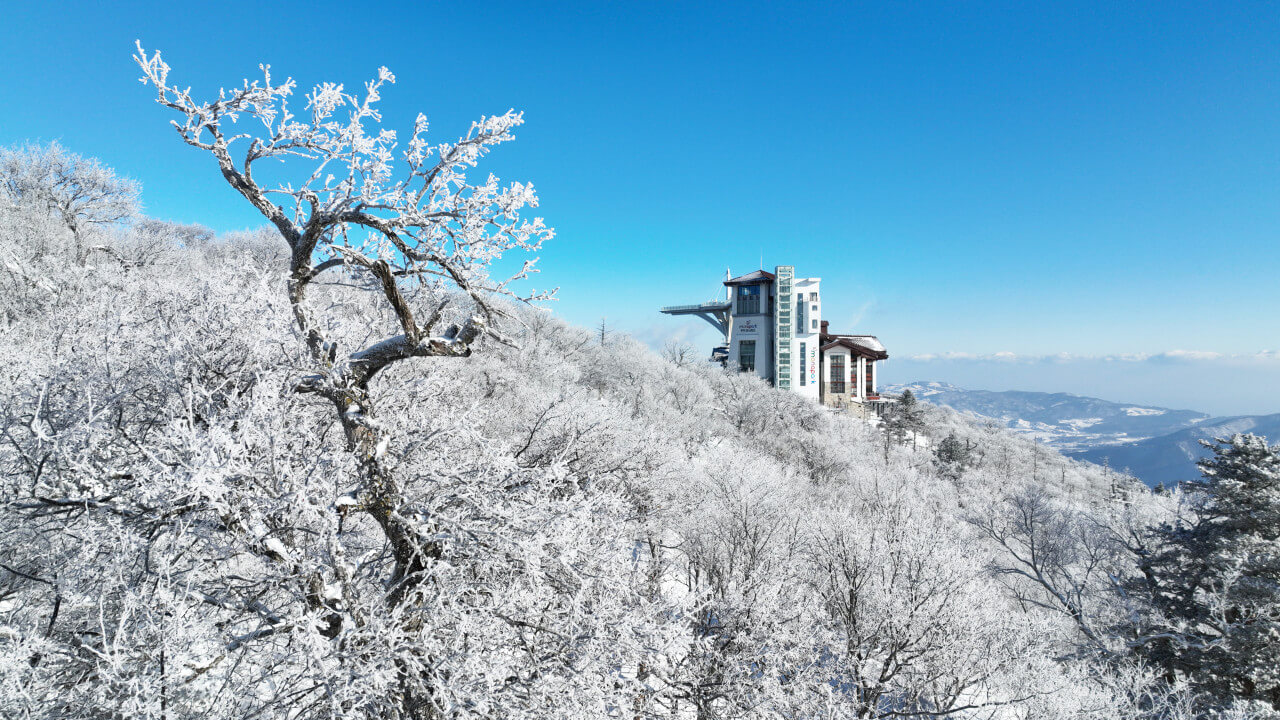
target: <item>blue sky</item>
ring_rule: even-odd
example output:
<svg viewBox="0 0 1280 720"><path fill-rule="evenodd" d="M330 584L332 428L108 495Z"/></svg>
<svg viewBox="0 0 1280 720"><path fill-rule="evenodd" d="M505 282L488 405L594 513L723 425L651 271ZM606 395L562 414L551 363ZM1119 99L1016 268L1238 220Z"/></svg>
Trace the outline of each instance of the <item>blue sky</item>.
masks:
<svg viewBox="0 0 1280 720"><path fill-rule="evenodd" d="M141 180L150 214L227 230L260 224L251 209L222 182L208 158L179 142L129 59L134 38L163 51L176 81L206 94L255 74L260 61L302 85L334 80L356 86L385 64L398 75L383 104L387 124L404 129L424 110L439 140L463 131L472 118L514 107L527 113L518 141L499 150L489 167L505 179L534 181L557 237L543 252L541 284L562 287L555 311L580 324L607 321L655 345L675 334L709 347L715 335L692 320L661 317L656 307L716 295L726 266L737 272L784 263L824 280L825 310L835 329L879 334L891 352L888 380L942 379L973 387L1059 390L1226 413L1280 411L1280 362L1271 351L1280 349L1280 7L1273 3L1104 3L1049 7L1044 3L634 3L630 4L384 3L365 13L355 3L230 3L211 5L30 3L8 7L0 35L0 144L55 139Z"/></svg>

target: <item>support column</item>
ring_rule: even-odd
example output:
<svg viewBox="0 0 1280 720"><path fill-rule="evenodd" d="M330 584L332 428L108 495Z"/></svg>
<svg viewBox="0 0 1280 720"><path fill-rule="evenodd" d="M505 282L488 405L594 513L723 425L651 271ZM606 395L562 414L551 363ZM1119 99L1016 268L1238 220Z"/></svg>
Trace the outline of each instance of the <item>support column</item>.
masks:
<svg viewBox="0 0 1280 720"><path fill-rule="evenodd" d="M866 373L866 365L867 361L865 357L859 356L857 366L858 364L857 376L856 380L857 384L857 396L860 401L865 402L867 398L866 388L864 380Z"/></svg>

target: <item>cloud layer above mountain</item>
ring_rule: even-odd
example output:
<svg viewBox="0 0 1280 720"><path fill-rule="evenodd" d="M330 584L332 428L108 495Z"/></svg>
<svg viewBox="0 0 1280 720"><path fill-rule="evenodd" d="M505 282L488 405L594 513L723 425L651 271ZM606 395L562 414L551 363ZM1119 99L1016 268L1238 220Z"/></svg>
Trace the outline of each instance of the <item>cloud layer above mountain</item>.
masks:
<svg viewBox="0 0 1280 720"><path fill-rule="evenodd" d="M1280 351L1266 350L1253 353L1222 353L1211 351L1181 350L1171 350L1159 353L1144 353L1097 355L1062 353L1039 355L1022 355L1010 352L1001 352L982 354L959 352L927 353L908 356L906 360L917 362L961 362L965 361L1034 364L1099 363L1143 363L1166 364L1213 362L1231 364L1271 364L1280 365Z"/></svg>
<svg viewBox="0 0 1280 720"><path fill-rule="evenodd" d="M1280 352L1268 351L1240 354L1179 350L1158 353L1098 355L1076 354L1023 355L1007 352L976 354L956 352L892 356L881 374L887 384L937 380L972 389L1066 392L1123 402L1195 410L1216 415L1263 415L1280 412Z"/></svg>

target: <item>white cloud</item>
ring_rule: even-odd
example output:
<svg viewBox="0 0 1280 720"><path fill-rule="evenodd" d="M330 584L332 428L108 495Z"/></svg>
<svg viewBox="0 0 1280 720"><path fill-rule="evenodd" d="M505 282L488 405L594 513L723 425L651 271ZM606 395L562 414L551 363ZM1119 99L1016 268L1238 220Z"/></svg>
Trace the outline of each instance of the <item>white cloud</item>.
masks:
<svg viewBox="0 0 1280 720"><path fill-rule="evenodd" d="M1251 353L1226 353L1207 351L1176 349L1158 353L1127 353L1100 355L1083 355L1067 353L1045 354L1019 354L1006 351L984 354L960 352L926 353L908 356L904 359L917 362L989 362L1031 364L1102 363L1146 363L1169 364L1211 362L1230 364L1259 364L1280 363L1280 352L1267 350Z"/></svg>
<svg viewBox="0 0 1280 720"><path fill-rule="evenodd" d="M1173 350L1153 356L1149 359L1155 359L1175 361L1188 360L1186 361L1207 360L1219 360L1225 357L1222 353L1207 351Z"/></svg>

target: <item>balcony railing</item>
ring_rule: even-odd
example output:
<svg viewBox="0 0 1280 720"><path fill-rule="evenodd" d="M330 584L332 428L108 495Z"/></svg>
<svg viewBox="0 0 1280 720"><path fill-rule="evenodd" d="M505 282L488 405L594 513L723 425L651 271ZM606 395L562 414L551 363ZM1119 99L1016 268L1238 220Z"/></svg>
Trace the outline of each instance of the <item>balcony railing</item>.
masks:
<svg viewBox="0 0 1280 720"><path fill-rule="evenodd" d="M726 301L709 301L699 304L666 306L661 308L661 312L689 312L708 311L727 310L731 304Z"/></svg>

